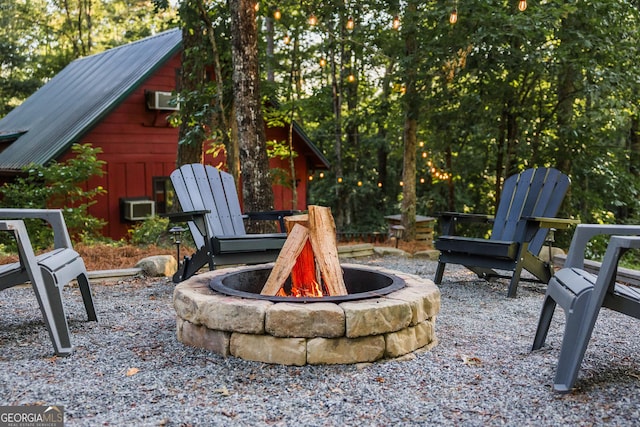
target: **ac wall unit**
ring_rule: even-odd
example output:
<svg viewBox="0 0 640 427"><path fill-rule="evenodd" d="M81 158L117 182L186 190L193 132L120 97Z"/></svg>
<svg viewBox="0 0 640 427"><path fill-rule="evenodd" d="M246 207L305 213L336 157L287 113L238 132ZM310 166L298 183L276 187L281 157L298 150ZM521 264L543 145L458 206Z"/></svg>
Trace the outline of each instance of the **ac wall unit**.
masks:
<svg viewBox="0 0 640 427"><path fill-rule="evenodd" d="M124 219L131 221L139 221L147 219L153 217L155 214L155 202L151 200L123 200Z"/></svg>
<svg viewBox="0 0 640 427"><path fill-rule="evenodd" d="M171 92L155 91L146 91L147 105L149 109L154 110L158 110L177 111L181 108L178 103L175 103L174 98Z"/></svg>

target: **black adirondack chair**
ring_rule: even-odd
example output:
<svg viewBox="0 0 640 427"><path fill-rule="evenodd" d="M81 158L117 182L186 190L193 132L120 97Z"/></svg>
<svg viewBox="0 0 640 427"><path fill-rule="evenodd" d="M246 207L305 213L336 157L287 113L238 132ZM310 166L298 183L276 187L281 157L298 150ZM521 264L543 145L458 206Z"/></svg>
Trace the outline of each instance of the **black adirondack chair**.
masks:
<svg viewBox="0 0 640 427"><path fill-rule="evenodd" d="M190 257L185 257L180 267L173 277L173 281L177 283L190 277L206 265L212 270L221 265L242 264L257 264L275 261L286 239L284 227L284 217L295 214L295 211L288 210L250 213L242 214L234 181L232 176L211 166L199 164L189 164L181 167L173 172L170 177L175 193L183 212L166 214L172 222L187 222L194 241L198 250ZM257 220L273 220L279 223L281 233L257 234L247 234L244 225L244 219Z"/></svg>
<svg viewBox="0 0 640 427"><path fill-rule="evenodd" d="M515 297L523 269L530 271L540 282L548 283L553 273L551 262L543 262L538 256L545 242L549 229L562 229L578 222L574 220L555 218L570 184L569 178L557 170L550 168L536 168L526 170L505 180L497 211L495 216L446 212L439 215L442 235L435 240L435 248L441 252L434 282L440 284L447 263L461 264L473 271L480 277L488 280L499 277L511 279L508 291L508 297ZM490 239L456 236L455 224L460 222L480 222L493 223ZM508 275L497 271L513 272Z"/></svg>

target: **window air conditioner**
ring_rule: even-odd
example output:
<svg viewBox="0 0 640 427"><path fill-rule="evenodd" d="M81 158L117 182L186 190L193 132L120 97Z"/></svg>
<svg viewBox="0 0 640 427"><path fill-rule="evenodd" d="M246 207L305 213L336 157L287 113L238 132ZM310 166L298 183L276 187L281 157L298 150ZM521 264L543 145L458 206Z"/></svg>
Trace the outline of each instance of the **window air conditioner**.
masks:
<svg viewBox="0 0 640 427"><path fill-rule="evenodd" d="M148 108L152 110L157 110L178 111L180 108L179 104L173 102L174 98L171 92L155 91L146 91L147 104Z"/></svg>
<svg viewBox="0 0 640 427"><path fill-rule="evenodd" d="M153 217L155 214L155 202L151 200L128 200L124 199L123 202L123 215L126 220L133 221L139 221L147 219Z"/></svg>

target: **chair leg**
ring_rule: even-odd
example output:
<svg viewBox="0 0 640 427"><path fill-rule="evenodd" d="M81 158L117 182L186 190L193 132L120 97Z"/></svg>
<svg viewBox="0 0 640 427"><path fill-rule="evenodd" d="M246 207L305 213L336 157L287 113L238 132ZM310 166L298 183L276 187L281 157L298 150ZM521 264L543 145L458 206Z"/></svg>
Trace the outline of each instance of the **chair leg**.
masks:
<svg viewBox="0 0 640 427"><path fill-rule="evenodd" d="M566 319L564 333L554 380L554 390L563 393L569 392L574 385L589 339L591 331L584 332L585 325L588 321L587 314L594 287L588 274L580 270L566 268L561 270L549 281L532 349L537 350L544 344L556 305L561 307L564 311Z"/></svg>
<svg viewBox="0 0 640 427"><path fill-rule="evenodd" d="M190 257L185 257L183 261L182 265L174 275L173 280L174 283L178 283L189 278L195 274L203 267L207 264L209 264L211 269L212 264L207 250L203 247L197 251Z"/></svg>
<svg viewBox="0 0 640 427"><path fill-rule="evenodd" d="M571 309L565 311L566 322L563 340L558 361L556 373L554 380L554 390L561 393L566 393L570 391L575 383L591 335L592 329L582 334L581 331L588 319L586 319L591 292L579 295Z"/></svg>
<svg viewBox="0 0 640 427"><path fill-rule="evenodd" d="M551 297L547 295L544 301L539 320L532 348L532 351L540 349L544 345L553 315L557 304Z"/></svg>
<svg viewBox="0 0 640 427"><path fill-rule="evenodd" d="M517 291L519 282L523 267L522 262L518 262L513 273L508 290L507 296L510 298L515 298Z"/></svg>
<svg viewBox="0 0 640 427"><path fill-rule="evenodd" d="M84 305L86 310L89 321L98 321L93 301L93 297L90 285L87 274L84 272L77 276L77 279L82 296Z"/></svg>
<svg viewBox="0 0 640 427"><path fill-rule="evenodd" d="M437 284L441 284L442 279L446 263L439 261L438 264L434 279L434 283Z"/></svg>
<svg viewBox="0 0 640 427"><path fill-rule="evenodd" d="M47 328L57 356L68 356L72 351L71 340L65 312L62 300L61 289L54 285L52 286L42 283L34 282L33 287Z"/></svg>

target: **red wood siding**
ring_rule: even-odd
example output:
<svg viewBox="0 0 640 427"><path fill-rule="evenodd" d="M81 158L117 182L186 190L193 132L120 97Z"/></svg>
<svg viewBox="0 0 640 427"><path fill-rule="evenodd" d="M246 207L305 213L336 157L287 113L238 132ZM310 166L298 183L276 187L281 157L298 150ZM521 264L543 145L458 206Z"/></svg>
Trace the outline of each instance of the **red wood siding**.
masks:
<svg viewBox="0 0 640 427"><path fill-rule="evenodd" d="M89 143L102 149L103 154L98 157L106 162L105 176L91 179L90 186L101 185L107 190L107 194L99 198L96 204L90 208L90 214L106 220L108 224L104 231L105 235L114 239L126 238L129 230L135 223L121 220L119 199L133 197L147 197L153 199L152 177L167 176L175 169L177 150L178 130L167 126L168 113L150 110L146 106L145 90L166 91L170 92L175 89L176 71L180 66L180 54L177 54L140 86L125 100L82 139L81 143Z"/></svg>
<svg viewBox="0 0 640 427"><path fill-rule="evenodd" d="M154 177L168 176L176 167L178 130L167 126L167 113L147 109L146 105L145 90L173 91L175 89L176 71L180 66L180 54L177 54L137 89L83 138L81 143L89 143L102 149L103 153L98 157L106 162L104 177L94 178L87 184L92 187L102 186L108 193L98 198L97 203L90 208L91 214L108 222L103 232L105 236L118 240L128 236L128 231L135 224L121 219L120 198L145 197L153 199L152 181ZM306 209L306 201L308 165L306 156L313 155L297 134L294 140L294 146L299 155L295 162L298 196L298 203L294 207L291 188L274 185L275 209ZM267 129L267 140L287 140L287 129L283 128ZM272 159L271 166L289 170L288 162ZM214 165L218 164L219 159L212 159L210 163ZM70 157L70 152L62 160Z"/></svg>

